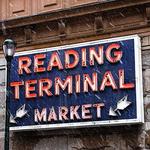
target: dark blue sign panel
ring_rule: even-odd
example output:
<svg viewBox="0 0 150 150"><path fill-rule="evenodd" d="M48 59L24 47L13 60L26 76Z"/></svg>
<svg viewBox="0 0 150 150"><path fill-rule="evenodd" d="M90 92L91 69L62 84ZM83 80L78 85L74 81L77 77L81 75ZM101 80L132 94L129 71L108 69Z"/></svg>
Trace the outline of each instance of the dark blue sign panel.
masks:
<svg viewBox="0 0 150 150"><path fill-rule="evenodd" d="M11 77L11 81L10 85L11 89L10 114L10 120L11 130L26 130L37 129L67 127L95 126L102 125L120 124L143 123L143 111L142 90L141 67L140 40L137 35L110 39L63 46L39 50L17 53L12 62Z"/></svg>

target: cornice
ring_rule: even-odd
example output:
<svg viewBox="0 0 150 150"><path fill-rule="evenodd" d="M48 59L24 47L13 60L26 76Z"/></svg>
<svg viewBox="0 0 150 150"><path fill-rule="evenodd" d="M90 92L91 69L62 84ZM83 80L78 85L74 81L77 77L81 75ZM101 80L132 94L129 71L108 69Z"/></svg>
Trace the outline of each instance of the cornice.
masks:
<svg viewBox="0 0 150 150"><path fill-rule="evenodd" d="M2 23L0 30L0 39L1 43L6 38L13 38L18 44L17 48L29 47L34 45L36 48L36 45L48 43L52 46L56 44L59 45L63 44L76 43L80 39L85 40L85 41L93 37L98 38L112 37L112 35L121 33L136 34L143 34L143 32L147 32L147 29L150 28L150 14L150 10L149 3L150 5L150 0L125 0L123 1L119 0L114 2L106 3L95 3L82 6L65 9L60 11L56 11L51 13L46 13L30 17L20 18L6 21Z"/></svg>
<svg viewBox="0 0 150 150"><path fill-rule="evenodd" d="M110 2L97 2L85 5L70 7L71 8L66 8L61 10L44 13L43 13L36 15L24 17L20 17L12 19L6 20L0 20L1 24L4 24L6 29L19 27L23 26L36 24L45 22L58 20L81 16L84 15L92 14L97 13L102 13L110 11L129 7L146 5L150 5L150 0L113 0ZM3 26L4 25L0 25L0 30L2 30Z"/></svg>

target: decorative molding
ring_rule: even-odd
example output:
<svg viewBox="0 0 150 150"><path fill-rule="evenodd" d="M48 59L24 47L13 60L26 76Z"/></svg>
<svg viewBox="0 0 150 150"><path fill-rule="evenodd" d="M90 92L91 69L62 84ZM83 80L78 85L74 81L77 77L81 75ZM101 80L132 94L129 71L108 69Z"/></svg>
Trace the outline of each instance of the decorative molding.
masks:
<svg viewBox="0 0 150 150"><path fill-rule="evenodd" d="M96 16L95 19L94 24L94 28L96 32L97 33L101 32L101 30L102 32L104 27L103 20L102 16Z"/></svg>
<svg viewBox="0 0 150 150"><path fill-rule="evenodd" d="M81 8L84 10L84 14L74 9L65 10L60 13L56 12L52 13L39 15L32 17L7 21L4 22L4 26L1 26L0 38L4 38L4 33L7 34L7 39L11 33L11 37L18 43L18 47L30 46L31 45L36 45L44 43L49 43L49 44L57 42L63 44L73 40L76 41L82 37L83 40L87 38L101 35L101 37L110 34L114 34L124 32L129 34L133 34L133 30L141 30L149 27L145 19L145 15L150 16L147 8L147 15L145 12L146 6L142 5L141 7L137 6L124 8L125 9L119 9L108 11L102 12L93 8L96 12L92 12L88 11L88 13L86 8ZM25 34L20 34L23 28ZM15 22L18 23L19 20L21 22L15 26ZM148 34L149 31L145 33Z"/></svg>
<svg viewBox="0 0 150 150"><path fill-rule="evenodd" d="M2 24L2 32L5 37L7 34L6 25L5 27L5 22L2 22L1 26Z"/></svg>
<svg viewBox="0 0 150 150"><path fill-rule="evenodd" d="M145 5L150 3L149 0L127 0L122 3L122 1L107 2L95 2L88 4L86 4L79 6L74 7L68 6L64 9L61 8L61 9L52 9L52 10L49 8L41 12L37 10L36 6L35 5L33 11L31 11L31 1L27 0L26 3L26 5L24 13L18 13L17 16L13 15L14 16L8 16L11 14L7 14L7 17L3 17L3 18L6 22L6 28L11 28L28 25L33 24L41 23L42 22L53 21L57 19L67 18L85 15L89 14L106 12L108 11L122 9L131 7L135 7L140 6L140 8L144 6ZM36 2L33 0L34 4ZM5 7L3 3L3 8ZM52 2L48 0L50 3ZM19 1L19 3L23 3L21 2ZM2 15L6 16L4 14L4 13ZM28 7L26 6L29 5ZM0 28L1 30L1 26Z"/></svg>
<svg viewBox="0 0 150 150"><path fill-rule="evenodd" d="M61 37L65 37L66 35L66 23L62 20L61 19L58 23L58 28L60 36Z"/></svg>
<svg viewBox="0 0 150 150"><path fill-rule="evenodd" d="M28 26L24 28L25 39L25 43L31 43L32 41L32 27L30 26Z"/></svg>
<svg viewBox="0 0 150 150"><path fill-rule="evenodd" d="M146 13L147 23L150 23L150 7L146 7Z"/></svg>

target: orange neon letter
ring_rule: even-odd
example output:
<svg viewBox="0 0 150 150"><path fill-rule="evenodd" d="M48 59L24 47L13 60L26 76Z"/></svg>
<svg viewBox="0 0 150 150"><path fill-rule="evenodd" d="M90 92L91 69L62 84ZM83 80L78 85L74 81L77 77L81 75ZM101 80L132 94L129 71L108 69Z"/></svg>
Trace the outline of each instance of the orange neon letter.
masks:
<svg viewBox="0 0 150 150"><path fill-rule="evenodd" d="M68 94L71 94L72 92L72 76L68 76L65 81L63 81L58 77L55 78L55 95L59 95L60 93L60 86L64 91L68 85Z"/></svg>
<svg viewBox="0 0 150 150"><path fill-rule="evenodd" d="M104 74L103 79L100 87L100 91L104 91L106 85L107 86L111 86L114 90L118 88L117 87L115 83L115 81L110 71L108 71Z"/></svg>
<svg viewBox="0 0 150 150"><path fill-rule="evenodd" d="M38 54L34 56L34 72L44 72L46 69L42 66L44 65L44 61L42 60L47 56L44 54Z"/></svg>
<svg viewBox="0 0 150 150"><path fill-rule="evenodd" d="M98 55L95 49L95 47L91 47L89 50L90 54L89 58L90 56L90 65L93 66L94 64L94 58L95 58L98 64L103 64L103 46L99 46L98 49Z"/></svg>
<svg viewBox="0 0 150 150"><path fill-rule="evenodd" d="M52 86L52 81L48 79L40 79L39 82L39 95L41 98L44 94L44 91L47 95L48 96L52 96L52 92L51 94L50 89ZM45 84L47 85L44 85Z"/></svg>
<svg viewBox="0 0 150 150"><path fill-rule="evenodd" d="M86 67L87 63L86 65L86 48L83 48L81 49L82 53L82 67Z"/></svg>
<svg viewBox="0 0 150 150"><path fill-rule="evenodd" d="M63 65L62 65L61 61L57 52L53 52L50 59L49 64L47 68L47 72L48 71L52 70L53 67L58 67L59 70L62 70L63 69Z"/></svg>
<svg viewBox="0 0 150 150"><path fill-rule="evenodd" d="M67 50L69 51L65 51L65 68L68 69L74 68L78 63L79 61L79 54L74 50ZM70 57L74 57L74 61L71 63L70 61Z"/></svg>
<svg viewBox="0 0 150 150"><path fill-rule="evenodd" d="M125 89L134 88L134 83L124 83L125 81L124 82L125 78L124 80L125 73L124 75L124 69L120 69L119 72L119 85L121 89Z"/></svg>
<svg viewBox="0 0 150 150"><path fill-rule="evenodd" d="M30 72L32 71L28 68L31 66L31 58L30 58L26 56L22 57L19 57L18 62L18 74L23 74L23 70L28 74L32 73Z"/></svg>
<svg viewBox="0 0 150 150"><path fill-rule="evenodd" d="M89 91L88 86L89 85L92 90L93 91L97 91L97 73L93 73L92 76L92 81L88 74L83 74L83 90L84 92L88 92Z"/></svg>
<svg viewBox="0 0 150 150"><path fill-rule="evenodd" d="M123 53L122 55L122 51L119 51L120 45L118 43L114 43L110 45L109 45L107 49L106 50L106 56L107 60L111 63L115 63L121 60ZM111 55L112 51L113 52L113 58ZM113 50L114 50L115 50L114 53Z"/></svg>
<svg viewBox="0 0 150 150"><path fill-rule="evenodd" d="M10 85L12 87L14 87L15 95L15 99L19 99L20 97L20 93L19 95L20 91L20 88L18 88L22 85L24 85L24 82L22 81L20 82L11 82Z"/></svg>
<svg viewBox="0 0 150 150"><path fill-rule="evenodd" d="M35 91L35 86L33 86L33 85L37 83L37 80L29 80L25 82L25 94L26 98L34 98L38 95L36 93L32 93ZM32 86L31 86L31 85L32 85Z"/></svg>

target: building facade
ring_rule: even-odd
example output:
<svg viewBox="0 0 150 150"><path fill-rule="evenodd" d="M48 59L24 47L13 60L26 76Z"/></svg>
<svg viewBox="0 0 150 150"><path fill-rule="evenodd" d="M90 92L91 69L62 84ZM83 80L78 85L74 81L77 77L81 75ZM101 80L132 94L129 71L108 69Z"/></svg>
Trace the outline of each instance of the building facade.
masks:
<svg viewBox="0 0 150 150"><path fill-rule="evenodd" d="M144 104L143 102L144 110L144 123L137 125L111 126L103 127L81 128L62 129L54 130L42 130L19 132L11 132L10 137L10 146L12 150L18 150L22 149L27 150L139 150L146 150L150 149L150 1L148 0L72 0L0 0L0 24L1 22L0 30L0 41L1 45L6 38L13 38L17 43L17 52L46 48L91 41L123 36L137 35L141 38L142 52L142 58L143 92ZM0 87L1 85L0 94L0 149L3 150L4 132L4 122L5 100L4 102L6 91L4 90L6 78L5 62L1 46L0 57L1 55L0 66Z"/></svg>

